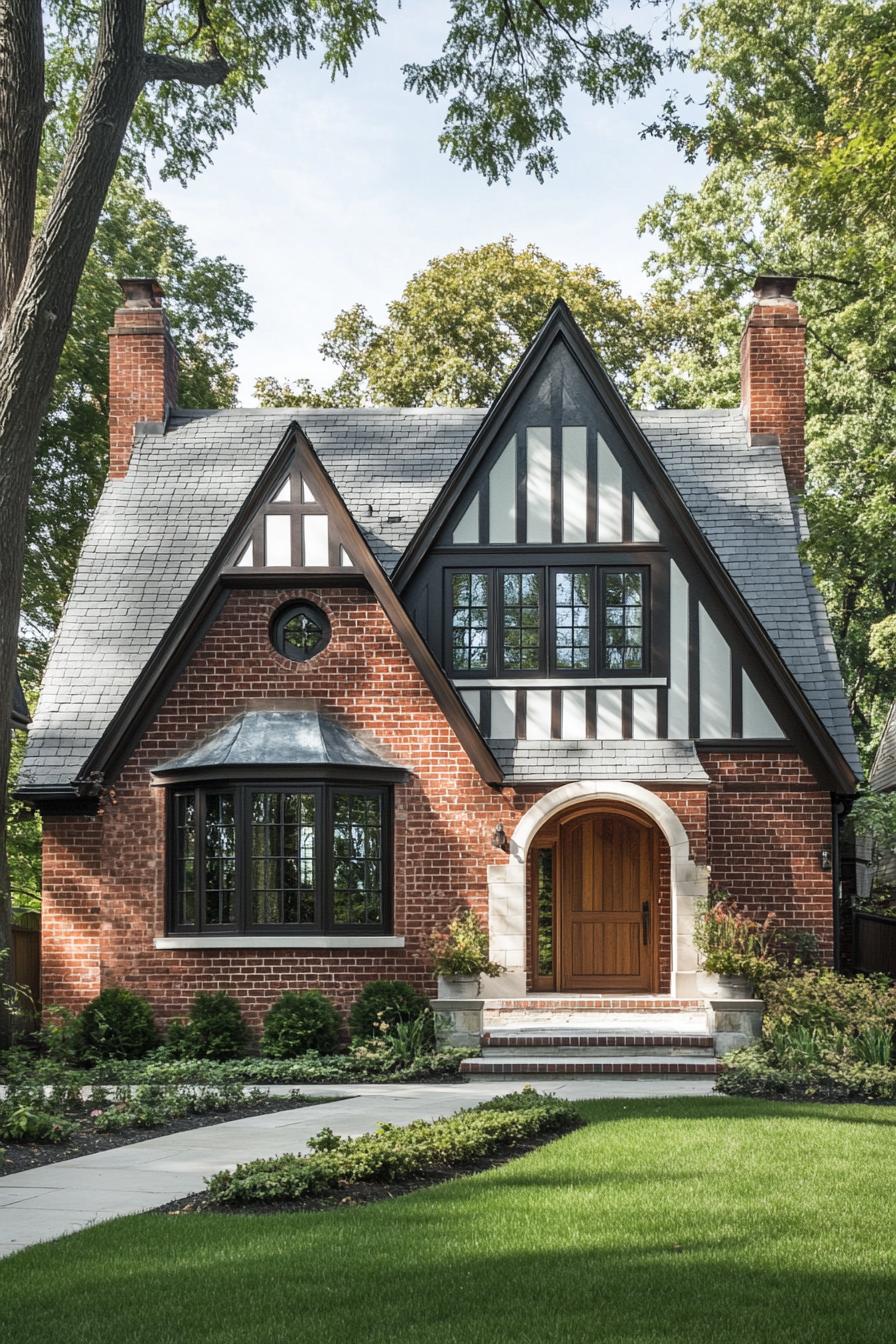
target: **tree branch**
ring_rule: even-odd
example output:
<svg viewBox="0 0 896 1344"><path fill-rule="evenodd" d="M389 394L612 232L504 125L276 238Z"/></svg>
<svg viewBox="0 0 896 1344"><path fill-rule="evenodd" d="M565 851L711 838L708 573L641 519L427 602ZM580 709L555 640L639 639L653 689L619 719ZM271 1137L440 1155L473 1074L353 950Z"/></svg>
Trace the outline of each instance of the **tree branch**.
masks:
<svg viewBox="0 0 896 1344"><path fill-rule="evenodd" d="M148 52L144 54L144 74L147 82L167 81L171 80L203 87L211 87L222 83L231 69L228 62L219 54L206 61L194 61L164 54Z"/></svg>

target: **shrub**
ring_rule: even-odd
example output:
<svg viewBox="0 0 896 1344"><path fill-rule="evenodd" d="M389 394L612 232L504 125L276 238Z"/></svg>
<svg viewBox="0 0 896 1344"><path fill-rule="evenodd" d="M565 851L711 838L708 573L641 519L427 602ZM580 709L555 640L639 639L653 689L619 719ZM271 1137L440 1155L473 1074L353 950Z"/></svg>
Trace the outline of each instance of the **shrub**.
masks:
<svg viewBox="0 0 896 1344"><path fill-rule="evenodd" d="M59 1064L76 1065L83 1056L83 1041L81 1017L65 1007L53 1005L45 1009L42 1015L42 1024L38 1034L38 1039L45 1049L49 1058Z"/></svg>
<svg viewBox="0 0 896 1344"><path fill-rule="evenodd" d="M779 1064L766 1046L757 1044L725 1056L721 1061L715 1090L727 1094L765 1097L775 1099L831 1101L896 1101L896 1070L888 1066L864 1063L845 1055L829 1055L819 1060L784 1066Z"/></svg>
<svg viewBox="0 0 896 1344"><path fill-rule="evenodd" d="M712 974L742 976L764 989L768 981L784 974L787 967L797 964L810 965L817 958L817 941L811 932L786 928L778 923L775 915L769 912L761 923L743 911L735 901L724 893L717 893L699 903L695 920L694 939L703 967Z"/></svg>
<svg viewBox="0 0 896 1344"><path fill-rule="evenodd" d="M196 994L187 1023L176 1022L171 1025L168 1036L168 1052L187 1059L231 1060L245 1055L248 1043L248 1030L236 998L223 991Z"/></svg>
<svg viewBox="0 0 896 1344"><path fill-rule="evenodd" d="M389 1030L398 1024L412 1022L429 1012L429 1004L425 997L404 981L394 980L371 981L364 987L359 997L352 1006L349 1017L351 1035L354 1040L365 1040Z"/></svg>
<svg viewBox="0 0 896 1344"><path fill-rule="evenodd" d="M300 992L284 992L265 1016L261 1047L263 1056L278 1059L290 1059L310 1051L325 1055L335 1052L339 1044L342 1022L340 1014L328 998L318 990L313 989Z"/></svg>
<svg viewBox="0 0 896 1344"><path fill-rule="evenodd" d="M86 1060L109 1059L140 1059L159 1042L150 1004L139 995L120 987L106 988L86 1006L80 1016L80 1053Z"/></svg>
<svg viewBox="0 0 896 1344"><path fill-rule="evenodd" d="M444 930L436 930L432 933L430 943L432 964L436 974L443 976L465 976L498 975L503 971L503 966L489 960L489 942L488 933L474 910L467 908L461 908Z"/></svg>
<svg viewBox="0 0 896 1344"><path fill-rule="evenodd" d="M886 976L863 976L847 977L828 969L813 969L798 975L788 975L772 981L765 988L766 1010L763 1031L769 1038L779 1025L788 1026L795 1023L830 1035L837 1032L856 1037L872 1027L892 1033L896 1024L896 987Z"/></svg>
<svg viewBox="0 0 896 1344"><path fill-rule="evenodd" d="M264 1105L270 1100L268 1093L257 1089L246 1092L241 1084L227 1083L216 1087L207 1088L183 1086L144 1085L133 1090L122 1088L110 1105L108 1098L94 1097L97 1108L91 1113L97 1132L113 1132L131 1128L156 1128L188 1115L226 1112L237 1107ZM294 1092L289 1098L299 1104L304 1098Z"/></svg>
<svg viewBox="0 0 896 1344"><path fill-rule="evenodd" d="M581 1115L572 1104L528 1089L514 1098L501 1098L459 1112L450 1117L429 1122L420 1120L402 1128L382 1124L375 1132L344 1140L327 1128L309 1142L309 1156L291 1155L253 1161L213 1175L208 1182L209 1197L216 1203L293 1200L357 1182L389 1183L419 1175L445 1172L446 1168L475 1162L513 1144L547 1133L562 1133L581 1124Z"/></svg>

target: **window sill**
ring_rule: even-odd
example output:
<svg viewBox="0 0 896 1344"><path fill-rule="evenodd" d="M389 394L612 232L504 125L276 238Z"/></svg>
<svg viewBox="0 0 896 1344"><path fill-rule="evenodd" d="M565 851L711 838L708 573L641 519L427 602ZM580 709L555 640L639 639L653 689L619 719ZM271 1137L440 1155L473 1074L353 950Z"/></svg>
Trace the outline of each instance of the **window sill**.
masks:
<svg viewBox="0 0 896 1344"><path fill-rule="evenodd" d="M335 949L351 949L402 948L406 945L404 936L384 935L247 935L234 934L217 936L197 935L176 935L154 938L154 947L159 950L244 949L283 949L296 948L330 950Z"/></svg>

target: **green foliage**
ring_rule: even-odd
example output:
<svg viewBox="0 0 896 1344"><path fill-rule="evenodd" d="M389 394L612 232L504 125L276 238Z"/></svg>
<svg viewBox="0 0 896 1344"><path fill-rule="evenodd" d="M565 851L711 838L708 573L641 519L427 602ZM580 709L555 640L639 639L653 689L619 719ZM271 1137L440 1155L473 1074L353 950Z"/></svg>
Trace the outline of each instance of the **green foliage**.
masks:
<svg viewBox="0 0 896 1344"><path fill-rule="evenodd" d="M8 1143L63 1143L70 1137L75 1126L63 1116L41 1106L0 1100L0 1139Z"/></svg>
<svg viewBox="0 0 896 1344"><path fill-rule="evenodd" d="M713 974L743 976L756 986L764 986L769 979L779 977L787 965L795 963L809 964L817 958L817 942L809 931L787 929L777 922L777 917L770 911L762 922L748 915L726 893L717 893L697 903L695 919L694 942L705 970Z"/></svg>
<svg viewBox="0 0 896 1344"><path fill-rule="evenodd" d="M217 1085L232 1082L247 1084L289 1084L357 1082L367 1081L414 1082L454 1078L458 1075L460 1062L468 1052L461 1049L447 1049L417 1056L409 1063L401 1063L394 1051L375 1048L368 1042L342 1055L320 1056L310 1052L296 1059L245 1058L231 1061L150 1059L137 1062L107 1062L99 1064L91 1071L90 1081L117 1083L198 1083Z"/></svg>
<svg viewBox="0 0 896 1344"><path fill-rule="evenodd" d="M406 982L397 980L380 980L367 983L350 1010L349 1019L350 1032L353 1040L362 1041L383 1033L401 1022L411 1022L429 1011L429 1004L425 997Z"/></svg>
<svg viewBox="0 0 896 1344"><path fill-rule="evenodd" d="M106 1059L139 1059L157 1044L158 1036L150 1004L138 994L121 987L108 987L88 1003L80 1015L79 1030L79 1051L87 1061Z"/></svg>
<svg viewBox="0 0 896 1344"><path fill-rule="evenodd" d="M223 991L196 994L187 1023L174 1022L168 1029L167 1051L176 1057L188 1059L229 1060L238 1058L245 1053L250 1036L237 999Z"/></svg>
<svg viewBox="0 0 896 1344"><path fill-rule="evenodd" d="M231 1082L214 1087L148 1084L133 1088L121 1088L113 1100L98 1094L94 1096L95 1108L91 1113L94 1128L99 1132L106 1133L135 1128L161 1128L173 1121L187 1116L221 1113L244 1107L265 1106L270 1100L269 1093L256 1089L246 1091L241 1084ZM304 1098L295 1091L290 1097L298 1106Z"/></svg>
<svg viewBox="0 0 896 1344"><path fill-rule="evenodd" d="M764 1033L768 1036L779 1026L799 1025L807 1029L817 1029L828 1035L838 1032L853 1036L873 1028L891 1032L896 1028L896 986L885 976L845 976L828 969L813 969L798 975L792 975L771 981L764 987L765 1004Z"/></svg>
<svg viewBox="0 0 896 1344"><path fill-rule="evenodd" d="M669 192L642 220L658 241L647 268L655 284L646 302L651 354L637 377L642 395L662 405L735 405L739 314L756 271L798 274L800 306L808 324L806 509L811 533L805 552L828 606L860 745L867 764L896 691L891 625L896 589L892 557L896 459L896 204L892 188L893 5L818 0L702 0L686 9L686 36L694 46L692 69L709 83L705 102L671 98L653 131L670 136L690 158L706 153L711 169L696 193Z"/></svg>
<svg viewBox="0 0 896 1344"><path fill-rule="evenodd" d="M386 322L378 327L361 304L340 312L319 346L322 354L337 365L341 373L330 387L316 390L304 379L292 385L265 377L255 385L262 406L309 405L485 406L496 396L558 297L564 298L623 392L630 388L646 341L639 305L593 265L570 266L550 258L533 245L518 248L510 235L497 242L436 258L410 279L399 298L388 305Z"/></svg>
<svg viewBox="0 0 896 1344"><path fill-rule="evenodd" d="M305 1157L289 1155L242 1164L232 1171L218 1173L207 1181L210 1198L217 1203L293 1200L357 1182L390 1183L474 1162L521 1141L545 1134L566 1132L582 1123L578 1110L570 1103L526 1089L508 1104L508 1099L499 1099L436 1121L417 1121L403 1128L383 1124L374 1132L352 1139L339 1138L327 1129L310 1142L311 1154Z"/></svg>
<svg viewBox="0 0 896 1344"><path fill-rule="evenodd" d="M896 987L884 976L847 977L830 970L821 969L779 978L764 985L766 1004L762 1042L724 1058L718 1090L746 1095L834 1100L896 1100L896 1070L893 1066L896 1023Z"/></svg>
<svg viewBox="0 0 896 1344"><path fill-rule="evenodd" d="M871 882L874 889L881 864L896 850L896 793L867 790L855 800L849 818L856 836L871 843Z"/></svg>
<svg viewBox="0 0 896 1344"><path fill-rule="evenodd" d="M290 1059L310 1051L325 1055L335 1052L340 1040L342 1022L340 1014L330 1000L321 992L313 989L299 992L284 992L271 1008L265 1018L261 1044L262 1054L269 1058Z"/></svg>
<svg viewBox="0 0 896 1344"><path fill-rule="evenodd" d="M847 1055L826 1057L820 1060L808 1060L796 1066L779 1064L763 1045L754 1045L724 1057L716 1085L717 1091L732 1095L824 1101L896 1101L896 1070L888 1065L866 1063Z"/></svg>
<svg viewBox="0 0 896 1344"><path fill-rule="evenodd" d="M475 911L468 908L461 908L445 928L433 931L430 941L431 962L436 974L444 976L492 976L500 974L504 967L489 960L489 942L488 931Z"/></svg>

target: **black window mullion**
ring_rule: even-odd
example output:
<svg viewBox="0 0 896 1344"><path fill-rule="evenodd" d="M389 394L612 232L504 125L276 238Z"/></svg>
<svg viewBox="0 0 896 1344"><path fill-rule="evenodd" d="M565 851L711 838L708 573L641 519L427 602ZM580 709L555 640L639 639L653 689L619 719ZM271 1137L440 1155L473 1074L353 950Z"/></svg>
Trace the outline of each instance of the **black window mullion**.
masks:
<svg viewBox="0 0 896 1344"><path fill-rule="evenodd" d="M196 841L197 863L197 875L196 888L197 910L196 927L198 931L205 931L207 927L206 912L206 802L204 790L197 789L195 793L195 811L197 831Z"/></svg>
<svg viewBox="0 0 896 1344"><path fill-rule="evenodd" d="M333 916L333 886L335 865L331 790L323 786L320 791L319 823L316 828L319 848L319 858L321 918L321 928L326 933L332 933L335 926Z"/></svg>

